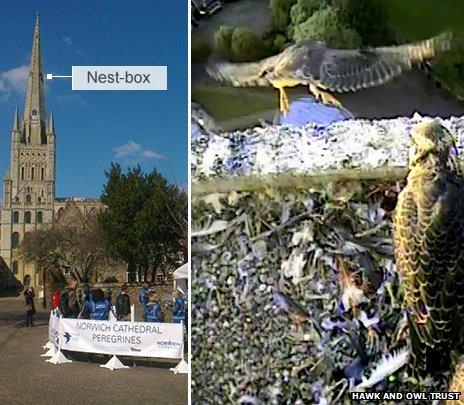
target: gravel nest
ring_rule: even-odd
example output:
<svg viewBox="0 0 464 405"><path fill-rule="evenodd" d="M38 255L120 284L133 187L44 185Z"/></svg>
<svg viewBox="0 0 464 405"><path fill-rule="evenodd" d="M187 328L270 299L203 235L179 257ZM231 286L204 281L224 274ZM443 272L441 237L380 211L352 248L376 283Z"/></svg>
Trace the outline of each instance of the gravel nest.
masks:
<svg viewBox="0 0 464 405"><path fill-rule="evenodd" d="M391 215L401 184L364 182L328 186L325 190L282 192L216 194L194 199L192 203L193 228L192 237L192 391L194 403L306 404L350 404L349 391L376 373L384 361L404 354L408 343L407 335L394 338L403 317L393 252ZM373 391L444 390L447 375L439 380L426 379L419 381L412 379L409 367L404 365L393 372L388 373L369 389ZM346 274L352 277L356 292L346 286ZM369 339L373 330L375 339Z"/></svg>

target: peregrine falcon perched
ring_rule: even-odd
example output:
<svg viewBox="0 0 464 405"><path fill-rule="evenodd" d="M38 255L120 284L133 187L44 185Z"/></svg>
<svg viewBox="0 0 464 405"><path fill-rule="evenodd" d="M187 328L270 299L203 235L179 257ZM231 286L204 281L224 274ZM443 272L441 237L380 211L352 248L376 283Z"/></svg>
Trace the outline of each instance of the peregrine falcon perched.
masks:
<svg viewBox="0 0 464 405"><path fill-rule="evenodd" d="M236 87L272 86L279 90L279 100L280 110L285 114L289 108L289 100L284 88L300 85L309 86L309 91L319 100L325 104L341 106L340 102L327 91L341 92L357 91L361 89L380 85L399 75L404 71L411 69L412 65L434 57L437 52L448 50L451 45L451 33L444 33L433 38L415 43L395 46L355 50L339 49L333 49L320 42L300 42L289 47L279 54L267 58L257 62L235 64L231 63L218 63L210 65L207 69L208 74L216 80L228 83Z"/></svg>
<svg viewBox="0 0 464 405"><path fill-rule="evenodd" d="M462 337L464 313L464 182L453 137L448 130L435 121L425 121L413 127L409 171L407 184L400 194L394 215L396 259L401 286L404 294L404 306L408 320L410 338L415 372L419 374L436 371L444 371L449 368L451 351Z"/></svg>

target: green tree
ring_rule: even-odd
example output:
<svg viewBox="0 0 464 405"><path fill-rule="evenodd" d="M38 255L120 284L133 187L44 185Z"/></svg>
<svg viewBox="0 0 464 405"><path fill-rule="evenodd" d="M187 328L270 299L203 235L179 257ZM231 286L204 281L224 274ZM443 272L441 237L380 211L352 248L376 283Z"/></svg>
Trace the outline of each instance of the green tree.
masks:
<svg viewBox="0 0 464 405"><path fill-rule="evenodd" d="M391 45L394 40L394 33L390 25L388 13L385 7L385 1L381 0L335 0L335 4L339 11L339 18L341 23L346 26L357 32L360 38L363 46L370 46L374 47L379 46Z"/></svg>
<svg viewBox="0 0 464 405"><path fill-rule="evenodd" d="M231 51L232 35L235 30L235 27L224 26L220 26L219 30L215 33L214 38L214 49L216 53L220 56L231 60Z"/></svg>
<svg viewBox="0 0 464 405"><path fill-rule="evenodd" d="M146 281L150 272L153 280L157 271L161 271L166 264L175 263L178 259L178 252L186 254L187 227L186 229L187 214L185 194L174 185L170 184L156 169L149 173L144 173L139 166L128 170L124 173L119 164L112 164L110 170L106 173L107 181L100 200L109 208L99 215L105 241L108 248L114 256L125 261L132 268L136 268Z"/></svg>
<svg viewBox="0 0 464 405"><path fill-rule="evenodd" d="M261 37L257 36L248 28L236 28L232 34L231 43L231 60L235 62L248 62L258 60L262 58L267 54L264 42Z"/></svg>
<svg viewBox="0 0 464 405"><path fill-rule="evenodd" d="M315 12L327 6L327 2L323 0L298 0L296 4L292 6L290 13L290 19L293 26L300 24L304 22Z"/></svg>
<svg viewBox="0 0 464 405"><path fill-rule="evenodd" d="M272 14L273 21L273 25L274 29L283 33L286 33L288 28L290 24L290 13L292 6L296 4L297 0L270 0L270 7Z"/></svg>
<svg viewBox="0 0 464 405"><path fill-rule="evenodd" d="M251 29L240 27L235 28L231 27L221 26L217 33L215 35L215 50L217 54L235 63L255 61L261 59L269 54L270 50L263 38L254 34Z"/></svg>
<svg viewBox="0 0 464 405"><path fill-rule="evenodd" d="M352 29L345 26L339 20L337 12L333 7L328 7L324 9L316 11L308 20L294 27L293 34L293 39L295 42L306 41L321 41L332 47L349 48L357 48L360 46L361 42L359 35Z"/></svg>

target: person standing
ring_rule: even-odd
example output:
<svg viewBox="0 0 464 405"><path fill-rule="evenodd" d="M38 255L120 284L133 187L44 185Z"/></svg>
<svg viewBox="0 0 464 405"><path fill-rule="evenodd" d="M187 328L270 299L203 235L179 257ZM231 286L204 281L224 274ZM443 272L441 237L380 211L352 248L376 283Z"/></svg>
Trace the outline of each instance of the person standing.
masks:
<svg viewBox="0 0 464 405"><path fill-rule="evenodd" d="M84 298L79 316L77 317L80 319L90 319L90 314L88 310L89 306L86 304L92 300L92 291L88 285L86 286L85 286L83 290Z"/></svg>
<svg viewBox="0 0 464 405"><path fill-rule="evenodd" d="M92 294L92 298L90 301L86 301L85 306L86 306L86 310L90 315L90 320L108 320L109 311L111 310L111 306L109 301L105 297L105 295L102 289L95 289Z"/></svg>
<svg viewBox="0 0 464 405"><path fill-rule="evenodd" d="M148 301L149 291L149 287L147 283L144 283L142 288L139 294L139 299L142 306L143 314L143 318L144 322L147 322L147 315L146 313Z"/></svg>
<svg viewBox="0 0 464 405"><path fill-rule="evenodd" d="M146 318L147 318L146 322L154 322L158 323L160 322L164 322L164 314L161 309L159 297L158 297L153 293L149 295L148 302L146 306Z"/></svg>
<svg viewBox="0 0 464 405"><path fill-rule="evenodd" d="M121 287L121 291L116 298L116 313L118 321L130 321L131 311L130 297L127 293L127 284L123 284Z"/></svg>
<svg viewBox="0 0 464 405"><path fill-rule="evenodd" d="M177 290L173 293L174 299L172 318L172 322L175 323L186 323L186 305L187 307L186 299L183 295L179 290Z"/></svg>
<svg viewBox="0 0 464 405"><path fill-rule="evenodd" d="M104 294L105 295L105 299L109 301L111 307L112 303L112 291L110 287L107 287Z"/></svg>
<svg viewBox="0 0 464 405"><path fill-rule="evenodd" d="M34 301L35 293L33 288L29 286L25 288L24 294L26 305L26 327L32 327L33 325L33 316L35 313L35 306Z"/></svg>
<svg viewBox="0 0 464 405"><path fill-rule="evenodd" d="M68 285L64 290L60 297L60 310L64 318L77 318L80 312L76 291L78 284L77 280L71 280Z"/></svg>

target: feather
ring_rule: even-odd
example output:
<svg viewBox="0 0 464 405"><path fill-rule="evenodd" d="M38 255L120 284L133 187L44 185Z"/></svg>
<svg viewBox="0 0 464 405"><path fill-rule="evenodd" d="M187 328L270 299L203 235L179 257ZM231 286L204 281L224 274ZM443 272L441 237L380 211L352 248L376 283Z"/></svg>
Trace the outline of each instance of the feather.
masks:
<svg viewBox="0 0 464 405"><path fill-rule="evenodd" d="M390 375L394 373L409 362L410 350L407 348L405 348L392 355L383 356L379 363L377 363L372 372L369 378L363 377L361 383L354 387L354 390L362 389L371 387L378 383Z"/></svg>

